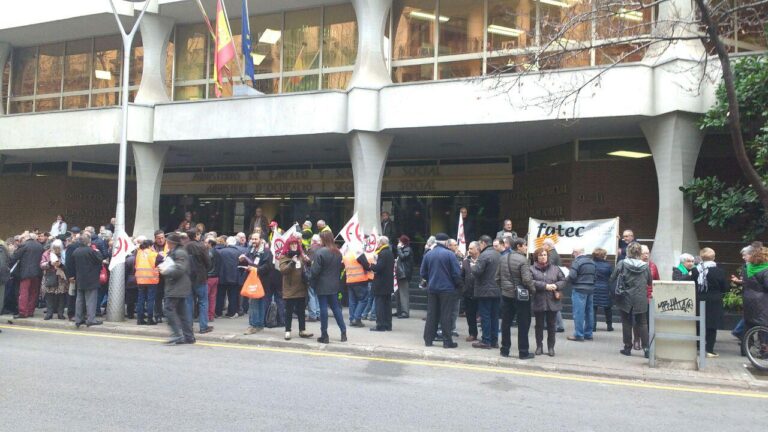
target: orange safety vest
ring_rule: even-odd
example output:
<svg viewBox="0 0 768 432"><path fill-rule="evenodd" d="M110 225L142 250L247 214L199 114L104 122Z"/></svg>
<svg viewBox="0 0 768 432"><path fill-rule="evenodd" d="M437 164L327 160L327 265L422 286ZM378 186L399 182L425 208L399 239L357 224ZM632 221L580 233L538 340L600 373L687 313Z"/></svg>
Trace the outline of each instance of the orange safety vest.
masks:
<svg viewBox="0 0 768 432"><path fill-rule="evenodd" d="M366 282L369 280L369 276L366 273L361 264L357 261L356 257L352 254L348 254L343 258L343 262L345 267L346 277L346 284L352 284Z"/></svg>
<svg viewBox="0 0 768 432"><path fill-rule="evenodd" d="M158 253L148 247L147 249L139 249L136 254L135 265L135 276L137 285L154 285L159 284L160 280L159 276L159 272L155 264Z"/></svg>
<svg viewBox="0 0 768 432"><path fill-rule="evenodd" d="M374 276L375 276L374 272L372 270L367 272L367 276L369 281L370 281L374 280ZM373 258L373 254L367 253L366 252L366 257L369 263L371 262Z"/></svg>

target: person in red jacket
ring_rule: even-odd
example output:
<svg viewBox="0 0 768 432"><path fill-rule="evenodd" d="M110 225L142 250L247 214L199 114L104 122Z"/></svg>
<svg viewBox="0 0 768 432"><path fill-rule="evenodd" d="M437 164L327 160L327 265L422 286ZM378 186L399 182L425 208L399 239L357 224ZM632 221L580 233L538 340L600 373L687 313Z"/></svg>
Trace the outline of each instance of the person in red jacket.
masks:
<svg viewBox="0 0 768 432"><path fill-rule="evenodd" d="M652 278L652 280L660 280L660 275L657 267L654 263L650 261L650 249L645 245L641 245L641 260L648 263ZM639 334L639 329L636 328L634 334L634 350L642 350L640 335ZM653 291L653 285L649 284L647 287L647 296L649 304ZM646 321L648 323L649 316Z"/></svg>

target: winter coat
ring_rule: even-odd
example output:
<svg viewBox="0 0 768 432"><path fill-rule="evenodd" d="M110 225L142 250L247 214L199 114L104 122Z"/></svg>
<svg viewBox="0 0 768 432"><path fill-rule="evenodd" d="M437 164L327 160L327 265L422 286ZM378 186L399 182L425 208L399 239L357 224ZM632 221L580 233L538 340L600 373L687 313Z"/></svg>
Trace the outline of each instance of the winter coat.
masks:
<svg viewBox="0 0 768 432"><path fill-rule="evenodd" d="M459 290L461 295L466 298L471 299L474 297L474 278L472 274L471 267L471 258L465 258L461 263L461 277L462 283Z"/></svg>
<svg viewBox="0 0 768 432"><path fill-rule="evenodd" d="M338 250L332 251L325 246L316 252L311 266L310 275L311 286L314 288L317 295L335 295L341 290L342 286L341 274L343 269L342 256Z"/></svg>
<svg viewBox="0 0 768 432"><path fill-rule="evenodd" d="M8 250L4 244L0 244L0 289L5 289L5 285L10 278L10 255ZM1 304L0 308L2 308Z"/></svg>
<svg viewBox="0 0 768 432"><path fill-rule="evenodd" d="M178 246L170 251L168 255L174 262L166 271L161 273L165 282L165 298L184 298L192 295L192 282L190 278L189 262L190 258L185 249L182 246Z"/></svg>
<svg viewBox="0 0 768 432"><path fill-rule="evenodd" d="M135 272L135 262L136 258L135 253L126 257L125 266L125 271L126 289L136 289L137 287Z"/></svg>
<svg viewBox="0 0 768 432"><path fill-rule="evenodd" d="M441 244L437 244L434 248L424 255L420 269L420 276L427 281L427 291L433 293L454 293L461 285L460 269L454 253Z"/></svg>
<svg viewBox="0 0 768 432"><path fill-rule="evenodd" d="M211 264L209 268L208 267L208 271L207 278L218 278L221 270L221 258L219 252L217 248L213 247L208 250L208 254Z"/></svg>
<svg viewBox="0 0 768 432"><path fill-rule="evenodd" d="M411 247L406 245L407 246L398 247L396 251L397 251L397 276L398 280L405 279L409 281L411 280L414 266L412 249Z"/></svg>
<svg viewBox="0 0 768 432"><path fill-rule="evenodd" d="M396 241L396 229L393 221L391 219L381 223L381 235L385 236L392 242Z"/></svg>
<svg viewBox="0 0 768 432"><path fill-rule="evenodd" d="M554 292L546 290L546 284L555 284L560 292L566 287L567 283L564 275L558 266L548 264L545 268L541 268L534 264L531 268L532 277L535 290L533 298L532 310L535 312L554 311L562 311L562 301L554 299Z"/></svg>
<svg viewBox="0 0 768 432"><path fill-rule="evenodd" d="M743 314L745 322L751 326L768 326L768 270L765 270L749 278L745 278L743 282L743 295L744 299L743 304Z"/></svg>
<svg viewBox="0 0 768 432"><path fill-rule="evenodd" d="M695 267L689 271L688 275L684 275L678 267L674 267L672 272L673 276L672 277L673 281L693 281L695 282L698 276L698 273Z"/></svg>
<svg viewBox="0 0 768 432"><path fill-rule="evenodd" d="M608 262L604 260L599 260L595 259L595 279L593 303L595 307L605 307L610 308L612 305L612 286L609 282L614 267Z"/></svg>
<svg viewBox="0 0 768 432"><path fill-rule="evenodd" d="M40 278L42 275L42 271L40 267L40 263L44 250L43 246L38 241L29 239L13 253L13 261L18 263L19 279L23 279Z"/></svg>
<svg viewBox="0 0 768 432"><path fill-rule="evenodd" d="M88 246L81 245L68 255L67 254L66 264L68 276L75 278L77 290L88 291L100 288L99 278L103 259L101 253Z"/></svg>
<svg viewBox="0 0 768 432"><path fill-rule="evenodd" d="M283 299L305 298L308 292L306 284L303 277L303 273L306 268L303 264L301 268L297 268L293 259L286 255L281 257L278 265L279 271L282 275L282 287Z"/></svg>
<svg viewBox="0 0 768 432"><path fill-rule="evenodd" d="M568 277L569 281L572 285L573 290L585 294L592 294L594 290L596 275L596 270L595 263L590 255L579 255L572 263Z"/></svg>
<svg viewBox="0 0 768 432"><path fill-rule="evenodd" d="M41 290L43 294L64 294L68 292L68 282L60 261L59 262L60 266L57 268L51 262L51 249L47 249L42 255L40 263L40 267L43 271L43 279L41 283ZM47 278L55 276L55 285L49 286L46 284ZM59 260L61 260L60 255Z"/></svg>
<svg viewBox="0 0 768 432"><path fill-rule="evenodd" d="M716 266L708 269L706 274L707 288L707 292L699 292L698 282L696 287L697 293L696 299L697 313L698 314L699 301L705 301L705 325L707 329L717 329L723 326L724 316L724 309L722 299L724 295L729 289L729 285L725 271L721 268Z"/></svg>
<svg viewBox="0 0 768 432"><path fill-rule="evenodd" d="M559 267L563 264L561 264L561 259L558 252L554 248L548 251L548 262L549 264L554 266Z"/></svg>
<svg viewBox="0 0 768 432"><path fill-rule="evenodd" d="M236 246L227 246L220 249L219 253L221 264L219 275L219 285L239 285L240 273L238 268L239 262L239 257L243 252Z"/></svg>
<svg viewBox="0 0 768 432"><path fill-rule="evenodd" d="M207 284L208 270L211 264L208 252L203 244L195 241L192 241L185 246L185 250L189 257L189 271L191 282L194 286L199 286L203 284Z"/></svg>
<svg viewBox="0 0 768 432"><path fill-rule="evenodd" d="M496 282L496 276L499 266L501 257L499 253L490 246L487 246L481 253L477 260L477 262L472 270L475 282L474 298L499 298L502 292Z"/></svg>
<svg viewBox="0 0 768 432"><path fill-rule="evenodd" d="M615 299L615 303L622 312L636 314L648 312L647 290L647 286L652 283L652 279L649 267L645 262L636 259L628 258L619 262L610 277L609 282L609 286L613 286L618 281L619 277L623 277L623 286Z"/></svg>
<svg viewBox="0 0 768 432"><path fill-rule="evenodd" d="M381 296L391 295L394 291L394 277L393 273L394 269L394 258L392 250L388 245L379 250L376 263L369 266L369 269L374 272L374 279L372 285L372 291L374 295Z"/></svg>
<svg viewBox="0 0 768 432"><path fill-rule="evenodd" d="M500 288L502 297L517 299L517 287L520 286L529 290L530 295L533 296L535 289L531 272L531 268L525 255L516 251L501 255L496 279L496 283Z"/></svg>

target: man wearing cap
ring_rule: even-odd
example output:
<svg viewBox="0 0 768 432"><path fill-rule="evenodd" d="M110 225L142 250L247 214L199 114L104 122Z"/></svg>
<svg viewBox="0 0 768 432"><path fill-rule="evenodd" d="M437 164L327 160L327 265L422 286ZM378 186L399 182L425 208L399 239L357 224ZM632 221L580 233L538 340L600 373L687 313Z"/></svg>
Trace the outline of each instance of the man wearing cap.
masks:
<svg viewBox="0 0 768 432"><path fill-rule="evenodd" d="M437 245L425 255L420 270L421 277L427 281L428 302L427 317L424 332L425 346L432 346L434 340L437 333L438 319L443 329L452 329L452 311L455 300L456 291L461 282L460 275L460 269L454 253L446 246L449 239L448 234L440 233L435 236ZM443 332L443 348L455 348L459 345L454 341L450 332Z"/></svg>
<svg viewBox="0 0 768 432"><path fill-rule="evenodd" d="M192 284L189 274L189 258L187 253L181 245L181 236L176 233L171 233L166 238L169 248L168 258L161 267L161 273L165 280L165 288L164 311L172 333L171 338L166 344L170 345L189 344L195 343L192 325L191 311L186 304L186 300L192 293Z"/></svg>

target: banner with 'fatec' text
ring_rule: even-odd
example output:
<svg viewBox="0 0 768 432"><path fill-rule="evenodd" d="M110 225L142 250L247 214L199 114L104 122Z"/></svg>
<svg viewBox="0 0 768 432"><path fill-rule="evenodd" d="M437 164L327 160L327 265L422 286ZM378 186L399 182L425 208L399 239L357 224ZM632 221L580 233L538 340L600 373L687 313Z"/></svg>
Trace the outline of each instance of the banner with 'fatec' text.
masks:
<svg viewBox="0 0 768 432"><path fill-rule="evenodd" d="M542 246L545 239L549 238L554 242L556 251L560 254L572 254L574 247L584 247L586 253L590 253L596 248L602 248L606 250L608 255L616 255L619 224L619 218L579 221L548 221L533 219L529 219L528 238L529 253Z"/></svg>

